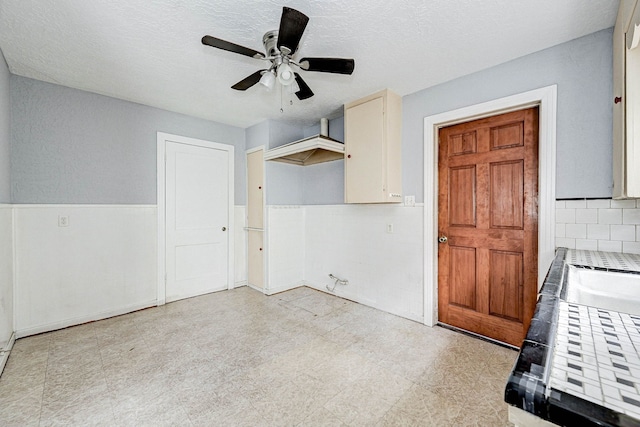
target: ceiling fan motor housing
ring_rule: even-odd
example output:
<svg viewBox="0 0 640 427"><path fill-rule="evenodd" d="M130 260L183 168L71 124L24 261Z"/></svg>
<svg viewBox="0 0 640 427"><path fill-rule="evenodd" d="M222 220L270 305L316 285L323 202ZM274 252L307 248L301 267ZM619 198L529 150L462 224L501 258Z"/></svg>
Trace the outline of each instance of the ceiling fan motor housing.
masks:
<svg viewBox="0 0 640 427"><path fill-rule="evenodd" d="M263 39L263 43L267 56L275 56L281 54L277 46L278 34L278 30L271 30L264 34Z"/></svg>

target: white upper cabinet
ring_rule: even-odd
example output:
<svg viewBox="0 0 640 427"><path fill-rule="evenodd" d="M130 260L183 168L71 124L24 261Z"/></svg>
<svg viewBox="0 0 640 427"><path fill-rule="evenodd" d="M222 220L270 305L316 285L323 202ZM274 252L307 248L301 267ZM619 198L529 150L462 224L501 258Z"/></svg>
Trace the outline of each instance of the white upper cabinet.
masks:
<svg viewBox="0 0 640 427"><path fill-rule="evenodd" d="M640 2L636 0L621 0L613 36L613 74L614 85L613 130L613 197L618 199L625 198L640 198Z"/></svg>
<svg viewBox="0 0 640 427"><path fill-rule="evenodd" d="M345 203L398 203L402 201L401 135L402 109L402 98L389 90L385 90L345 105Z"/></svg>

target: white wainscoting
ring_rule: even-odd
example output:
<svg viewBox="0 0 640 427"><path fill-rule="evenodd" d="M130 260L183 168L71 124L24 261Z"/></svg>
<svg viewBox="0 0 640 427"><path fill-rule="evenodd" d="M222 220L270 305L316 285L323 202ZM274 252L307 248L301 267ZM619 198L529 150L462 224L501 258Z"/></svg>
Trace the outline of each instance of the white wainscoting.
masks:
<svg viewBox="0 0 640 427"><path fill-rule="evenodd" d="M120 314L156 304L156 206L73 205L15 205L14 209L15 257L15 336L20 337ZM366 205L334 205L330 206L269 206L267 210L268 237L266 246L268 272L266 293L271 294L304 285L325 291L331 273L349 280L348 286L336 288L335 294L397 315L419 321L423 318L422 295L422 207ZM246 253L245 210L243 206L235 206L235 219L236 286L246 283ZM58 227L59 216L68 216L69 227ZM386 232L389 224L393 224L393 233Z"/></svg>
<svg viewBox="0 0 640 427"><path fill-rule="evenodd" d="M330 206L306 206L306 246L305 279L308 285L326 292L326 285L335 283L328 276L329 272L350 282L347 286L336 285L336 295L397 315L417 321L423 322L423 206L412 207L397 205L334 205ZM391 223L394 232L387 232Z"/></svg>
<svg viewBox="0 0 640 427"><path fill-rule="evenodd" d="M267 207L267 237L266 248L267 279L264 293L270 295L304 285L305 267L305 216L306 206L284 206L272 205Z"/></svg>
<svg viewBox="0 0 640 427"><path fill-rule="evenodd" d="M21 337L112 316L155 305L157 298L157 206L107 205L14 205L15 264L15 307L16 337ZM68 227L59 227L59 216L68 216Z"/></svg>
<svg viewBox="0 0 640 427"><path fill-rule="evenodd" d="M0 374L2 371L6 362L13 343L14 329L14 306L13 283L13 234L12 209L11 205L0 204Z"/></svg>
<svg viewBox="0 0 640 427"><path fill-rule="evenodd" d="M327 292L326 286L335 283L327 276L331 273L350 282L347 286L338 285L335 290L336 295L404 317L423 322L423 206L412 207L383 205L310 205L305 206L268 206L268 290L269 294L299 286L305 285ZM387 232L389 223L393 228L393 232Z"/></svg>
<svg viewBox="0 0 640 427"><path fill-rule="evenodd" d="M234 225L235 229L234 234L234 258L235 270L234 287L239 287L247 284L247 231L245 230L246 224L246 210L245 206L240 206L236 205L234 208Z"/></svg>

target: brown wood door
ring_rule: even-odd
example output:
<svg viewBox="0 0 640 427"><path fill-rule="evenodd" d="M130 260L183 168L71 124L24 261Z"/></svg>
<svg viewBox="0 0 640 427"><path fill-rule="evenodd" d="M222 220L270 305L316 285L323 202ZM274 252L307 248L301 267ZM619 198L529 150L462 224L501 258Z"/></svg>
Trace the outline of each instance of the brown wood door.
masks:
<svg viewBox="0 0 640 427"><path fill-rule="evenodd" d="M538 140L538 107L442 128L439 133L439 236L446 236L447 241L439 243L438 260L438 317L441 322L520 347L535 309L537 290Z"/></svg>

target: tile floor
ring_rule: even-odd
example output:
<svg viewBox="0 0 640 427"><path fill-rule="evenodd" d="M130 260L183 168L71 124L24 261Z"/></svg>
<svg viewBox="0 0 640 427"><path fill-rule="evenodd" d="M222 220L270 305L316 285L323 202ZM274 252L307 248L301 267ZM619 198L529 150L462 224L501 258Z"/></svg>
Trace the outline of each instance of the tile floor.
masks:
<svg viewBox="0 0 640 427"><path fill-rule="evenodd" d="M300 288L270 297L245 287L230 291L219 292L97 322L18 340L0 379L0 426L60 425L151 426L171 425L188 426L358 426L509 426L503 395L504 386L517 352L438 327L432 328L307 288Z"/></svg>

